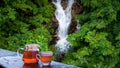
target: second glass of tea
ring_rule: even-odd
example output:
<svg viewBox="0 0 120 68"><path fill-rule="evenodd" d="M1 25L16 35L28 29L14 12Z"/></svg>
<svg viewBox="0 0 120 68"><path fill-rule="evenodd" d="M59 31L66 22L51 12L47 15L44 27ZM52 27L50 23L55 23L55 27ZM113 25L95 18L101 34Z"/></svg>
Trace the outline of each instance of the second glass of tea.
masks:
<svg viewBox="0 0 120 68"><path fill-rule="evenodd" d="M52 60L53 52L52 51L49 51L45 52L40 52L40 53L36 55L36 58L41 61L43 67L44 66L49 66Z"/></svg>

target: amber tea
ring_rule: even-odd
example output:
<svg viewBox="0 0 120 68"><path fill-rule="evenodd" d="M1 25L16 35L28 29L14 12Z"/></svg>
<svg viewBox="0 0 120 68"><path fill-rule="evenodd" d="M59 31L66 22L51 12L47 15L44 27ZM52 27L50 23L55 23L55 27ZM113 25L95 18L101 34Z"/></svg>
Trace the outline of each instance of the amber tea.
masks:
<svg viewBox="0 0 120 68"><path fill-rule="evenodd" d="M24 51L23 58L24 63L37 63L38 61L36 58L36 54L38 54L38 51Z"/></svg>
<svg viewBox="0 0 120 68"><path fill-rule="evenodd" d="M41 61L45 63L47 62L51 62L52 58L52 56L40 56Z"/></svg>
<svg viewBox="0 0 120 68"><path fill-rule="evenodd" d="M50 51L46 52L41 52L38 54L36 56L38 60L41 60L43 66L49 66L52 60L53 53Z"/></svg>
<svg viewBox="0 0 120 68"><path fill-rule="evenodd" d="M24 48L19 48L17 51L17 52L19 56L19 51L22 50L24 51L23 55L23 59L22 57L24 63L28 63L26 64L31 63L37 63L38 61L36 58L36 54L38 54L39 50L39 45L37 44L26 44Z"/></svg>

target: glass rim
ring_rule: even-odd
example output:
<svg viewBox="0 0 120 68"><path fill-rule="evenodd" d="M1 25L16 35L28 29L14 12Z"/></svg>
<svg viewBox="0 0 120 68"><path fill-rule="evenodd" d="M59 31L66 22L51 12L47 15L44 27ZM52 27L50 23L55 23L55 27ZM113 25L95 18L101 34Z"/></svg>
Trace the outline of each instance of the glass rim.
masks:
<svg viewBox="0 0 120 68"><path fill-rule="evenodd" d="M37 46L41 46L38 44L32 43L34 44L25 44L25 46L29 46L30 45L31 46L36 45Z"/></svg>
<svg viewBox="0 0 120 68"><path fill-rule="evenodd" d="M51 51L45 51L38 53L42 56L52 56L53 54L53 52Z"/></svg>

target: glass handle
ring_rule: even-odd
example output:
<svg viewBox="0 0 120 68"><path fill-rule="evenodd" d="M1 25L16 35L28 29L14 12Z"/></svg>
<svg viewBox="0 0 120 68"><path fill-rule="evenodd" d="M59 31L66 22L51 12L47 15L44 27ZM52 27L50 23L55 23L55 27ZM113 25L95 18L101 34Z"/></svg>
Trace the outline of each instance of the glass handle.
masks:
<svg viewBox="0 0 120 68"><path fill-rule="evenodd" d="M20 55L19 51L22 50L24 50L24 48L18 48L17 51L17 56L21 56Z"/></svg>
<svg viewBox="0 0 120 68"><path fill-rule="evenodd" d="M36 54L36 59L40 61L40 54Z"/></svg>

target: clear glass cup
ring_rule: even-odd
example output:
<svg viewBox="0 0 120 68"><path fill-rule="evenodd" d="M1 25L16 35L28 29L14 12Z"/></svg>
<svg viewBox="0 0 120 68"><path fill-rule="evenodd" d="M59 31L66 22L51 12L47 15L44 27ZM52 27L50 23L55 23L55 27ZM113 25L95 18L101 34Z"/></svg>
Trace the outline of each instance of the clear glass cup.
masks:
<svg viewBox="0 0 120 68"><path fill-rule="evenodd" d="M38 61L36 58L36 54L40 53L39 52L39 45L37 44L26 44L24 48L20 48L17 50L18 54L20 50L23 50L24 51L22 61L23 59L23 62L28 64L31 63L37 63Z"/></svg>
<svg viewBox="0 0 120 68"><path fill-rule="evenodd" d="M52 60L53 52L49 51L45 52L40 52L40 53L36 55L37 59L41 61L43 67L44 66L49 66Z"/></svg>

